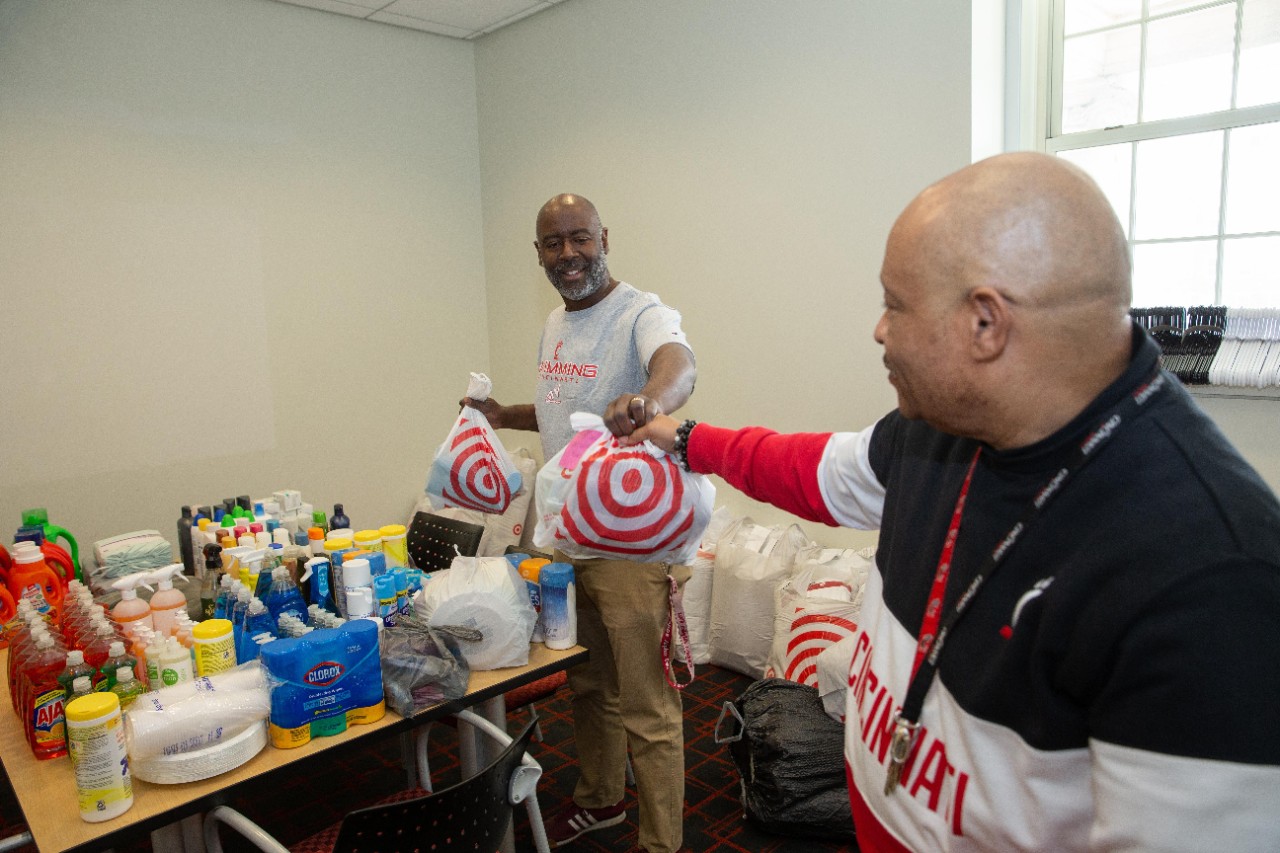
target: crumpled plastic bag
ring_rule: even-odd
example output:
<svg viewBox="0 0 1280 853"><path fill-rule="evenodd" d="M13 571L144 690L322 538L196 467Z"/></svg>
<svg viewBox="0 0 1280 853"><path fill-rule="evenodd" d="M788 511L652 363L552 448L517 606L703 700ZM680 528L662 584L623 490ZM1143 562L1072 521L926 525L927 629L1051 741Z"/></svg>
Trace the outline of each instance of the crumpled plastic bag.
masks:
<svg viewBox="0 0 1280 853"><path fill-rule="evenodd" d="M505 557L459 557L454 558L449 569L434 573L414 598L414 614L432 627L457 626L478 630L483 638L461 647L461 653L472 670L487 670L527 664L531 637L536 617L525 580Z"/></svg>
<svg viewBox="0 0 1280 853"><path fill-rule="evenodd" d="M464 406L447 437L438 449L431 466L425 490L434 508L457 507L497 514L504 513L524 484L519 470L483 414L471 407ZM466 396L477 401L487 400L492 390L492 381L485 374L471 373Z"/></svg>
<svg viewBox="0 0 1280 853"><path fill-rule="evenodd" d="M534 498L539 519L533 535L534 546L544 549L557 548L570 557L628 559L644 562L668 562L685 565L694 558L712 514L716 490L707 477L682 470L675 458L649 442L631 447L621 447L598 415L576 412L569 419L576 434L569 444L546 463L538 475Z"/></svg>
<svg viewBox="0 0 1280 853"><path fill-rule="evenodd" d="M438 703L459 698L465 694L468 686L470 670L461 650L465 644L477 642L483 638L478 630L457 626L433 627L413 616L402 616L394 627L384 630L380 639L380 647L384 692L388 705L397 713L406 718Z"/></svg>

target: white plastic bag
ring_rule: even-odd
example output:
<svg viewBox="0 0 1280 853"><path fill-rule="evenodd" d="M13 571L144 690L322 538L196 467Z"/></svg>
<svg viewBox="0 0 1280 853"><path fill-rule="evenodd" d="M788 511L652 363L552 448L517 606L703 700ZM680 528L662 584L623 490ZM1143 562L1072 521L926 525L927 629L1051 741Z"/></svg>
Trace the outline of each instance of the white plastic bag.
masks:
<svg viewBox="0 0 1280 853"><path fill-rule="evenodd" d="M745 518L730 526L720 537L716 552L709 637L710 663L756 678L763 677L771 650L774 633L774 590L788 577L795 555L810 542L798 525L763 527Z"/></svg>
<svg viewBox="0 0 1280 853"><path fill-rule="evenodd" d="M448 435L433 459L425 489L434 508L459 507L497 514L504 513L522 487L522 479L519 471L483 414L468 406L464 406ZM485 374L471 373L466 396L477 401L487 400L492 389L492 383Z"/></svg>
<svg viewBox="0 0 1280 853"><path fill-rule="evenodd" d="M575 437L540 470L534 496L538 517L532 542L544 551L556 547L572 558L599 557L685 564L693 558L712 514L715 488L705 476L684 471L671 455L648 442L632 447L621 447L597 415L579 412L570 415Z"/></svg>
<svg viewBox="0 0 1280 853"><path fill-rule="evenodd" d="M848 687L851 676L850 670L856 646L856 636L848 636L822 650L816 657L816 665L817 689L825 712L834 720L841 723L845 722Z"/></svg>
<svg viewBox="0 0 1280 853"><path fill-rule="evenodd" d="M692 663L702 665L710 662L709 634L716 548L720 536L735 519L726 507L715 508L696 555L688 564L692 575L686 583L682 594L688 632ZM684 661L684 645L677 643L675 652L676 660Z"/></svg>
<svg viewBox="0 0 1280 853"><path fill-rule="evenodd" d="M536 617L524 580L510 562L501 557L461 557L456 557L448 570L434 573L414 598L414 613L432 626L463 626L479 630L484 638L476 642L461 644L461 652L471 670L487 670L527 664L531 637Z"/></svg>
<svg viewBox="0 0 1280 853"><path fill-rule="evenodd" d="M526 448L521 447L510 453L510 457L518 470L524 486L512 498L506 510L499 514L458 507L435 507L428 495L421 496L407 520L406 527L410 526L418 511L426 511L445 517L481 525L484 529L476 556L502 556L507 547L519 545L532 507L532 487L537 470L537 462Z"/></svg>
<svg viewBox="0 0 1280 853"><path fill-rule="evenodd" d="M817 687L817 656L830 646L855 634L865 583L872 564L853 550L832 549L815 546L798 552L790 576L776 589L773 643L764 677L779 677Z"/></svg>

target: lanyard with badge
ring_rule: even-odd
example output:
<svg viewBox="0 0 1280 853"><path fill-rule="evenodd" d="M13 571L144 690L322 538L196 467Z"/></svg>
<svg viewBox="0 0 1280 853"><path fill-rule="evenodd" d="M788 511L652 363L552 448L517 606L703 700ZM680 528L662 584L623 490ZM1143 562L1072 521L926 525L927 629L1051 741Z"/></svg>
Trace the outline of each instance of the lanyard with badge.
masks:
<svg viewBox="0 0 1280 853"><path fill-rule="evenodd" d="M1031 522L1037 518L1051 499L1061 491L1066 482L1095 457L1127 419L1139 414L1147 403L1166 386L1166 375L1157 370L1131 394L1107 411L1095 429L1080 443L1072 457L1036 494L1021 518L1000 540L949 612L943 616L945 594L965 503L981 448L975 452L962 485L943 546L921 626L914 664L905 701L895 720L891 741L884 793L888 797L898 786L904 765L915 743L920 727L919 718L925 696L936 674L940 655L948 634L968 611L979 589L999 568Z"/></svg>

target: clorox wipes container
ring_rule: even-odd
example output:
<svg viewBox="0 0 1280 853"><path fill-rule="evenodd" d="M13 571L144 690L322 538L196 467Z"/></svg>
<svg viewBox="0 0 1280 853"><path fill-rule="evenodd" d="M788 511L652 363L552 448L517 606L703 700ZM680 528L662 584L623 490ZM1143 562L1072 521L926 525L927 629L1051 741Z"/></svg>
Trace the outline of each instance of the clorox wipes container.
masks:
<svg viewBox="0 0 1280 853"><path fill-rule="evenodd" d="M260 659L267 672L271 691L269 731L272 744L279 749L303 746L313 737L336 735L346 730L349 724L367 724L381 719L385 711L377 625L367 619L357 619L335 628L315 630L302 637L272 641L262 647Z"/></svg>

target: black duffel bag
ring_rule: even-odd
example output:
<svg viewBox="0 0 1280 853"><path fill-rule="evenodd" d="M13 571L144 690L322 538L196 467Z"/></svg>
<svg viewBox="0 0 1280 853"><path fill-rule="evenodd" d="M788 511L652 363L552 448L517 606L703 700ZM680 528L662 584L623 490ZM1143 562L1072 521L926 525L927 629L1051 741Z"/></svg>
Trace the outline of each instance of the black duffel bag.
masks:
<svg viewBox="0 0 1280 853"><path fill-rule="evenodd" d="M741 798L747 817L769 833L827 840L852 840L854 833L843 753L843 726L826 714L815 688L780 678L769 678L753 682L736 700L725 702L715 730L716 743L727 743L741 780Z"/></svg>

